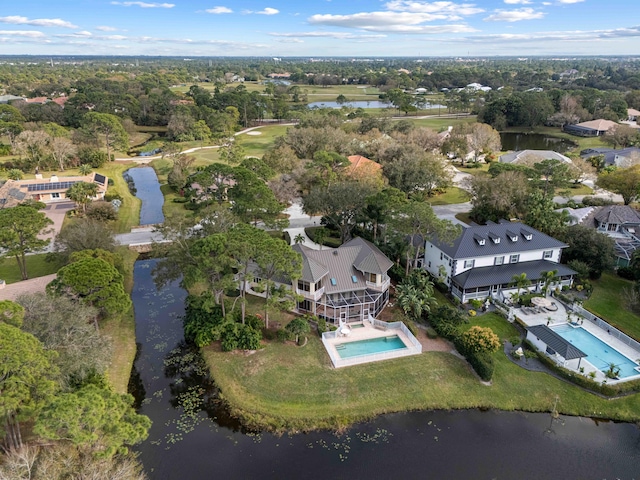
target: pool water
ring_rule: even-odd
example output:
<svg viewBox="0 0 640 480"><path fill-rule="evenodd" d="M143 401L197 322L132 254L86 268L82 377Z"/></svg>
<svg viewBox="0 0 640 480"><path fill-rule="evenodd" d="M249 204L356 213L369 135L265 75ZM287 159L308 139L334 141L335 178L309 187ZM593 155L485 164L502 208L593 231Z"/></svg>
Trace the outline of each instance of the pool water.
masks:
<svg viewBox="0 0 640 480"><path fill-rule="evenodd" d="M405 349L407 348L403 341L396 335L392 336L384 337L337 344L336 349L341 358L348 358L384 352L394 350Z"/></svg>
<svg viewBox="0 0 640 480"><path fill-rule="evenodd" d="M567 325L562 325L551 329L570 342L582 351L587 354L587 360L604 373L609 369L609 365L613 363L620 369L619 377L624 378L640 374L635 368L638 364L623 355L612 347L596 337L581 327L577 328Z"/></svg>

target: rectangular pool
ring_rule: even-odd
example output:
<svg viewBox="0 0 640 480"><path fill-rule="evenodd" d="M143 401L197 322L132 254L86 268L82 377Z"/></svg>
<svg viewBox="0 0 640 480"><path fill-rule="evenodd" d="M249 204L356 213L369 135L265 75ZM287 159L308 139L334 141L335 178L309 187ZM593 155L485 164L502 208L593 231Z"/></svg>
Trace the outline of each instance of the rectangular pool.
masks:
<svg viewBox="0 0 640 480"><path fill-rule="evenodd" d="M603 372L605 372L609 369L609 365L613 363L620 369L619 377L623 378L640 375L639 371L635 369L638 364L622 354L609 345L593 335L581 327L576 328L569 325L561 325L556 327L549 327L555 332L568 341L587 354L587 360L597 368Z"/></svg>
<svg viewBox="0 0 640 480"><path fill-rule="evenodd" d="M399 336L395 335L391 336L350 342L339 343L335 347L338 353L341 358L348 358L384 352L394 350L407 349L407 347Z"/></svg>

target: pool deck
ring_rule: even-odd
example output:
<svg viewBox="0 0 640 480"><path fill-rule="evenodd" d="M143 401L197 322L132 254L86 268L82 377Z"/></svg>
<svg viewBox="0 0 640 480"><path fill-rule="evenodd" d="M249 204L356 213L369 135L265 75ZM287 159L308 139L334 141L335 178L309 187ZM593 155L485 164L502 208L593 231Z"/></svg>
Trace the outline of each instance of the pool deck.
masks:
<svg viewBox="0 0 640 480"><path fill-rule="evenodd" d="M367 363L418 354L422 352L421 346L417 347L405 333L399 328L388 328L386 329L372 326L369 322L365 322L362 328L350 328L350 334L344 335L339 333L340 329L335 332L335 338L327 338L323 335L323 342L330 356L335 368ZM405 349L398 349L366 355L347 358L341 358L335 345L363 340L387 337L398 336L407 348Z"/></svg>
<svg viewBox="0 0 640 480"><path fill-rule="evenodd" d="M631 360L640 363L640 352L622 341L609 334L597 325L588 320L584 319L573 313L571 315L573 321L579 320L581 327ZM546 312L535 314L524 314L517 309L515 310L516 316L528 326L541 325L547 325L551 327L567 324L567 312L564 306L560 302L556 302L559 311L551 312ZM605 375L597 368L588 361L588 356L582 360L581 365L584 369L584 373L588 375L591 370L596 372L596 381L601 382L605 380L609 383L613 384L639 378L640 374L639 371L638 376L626 377L620 380L607 379Z"/></svg>

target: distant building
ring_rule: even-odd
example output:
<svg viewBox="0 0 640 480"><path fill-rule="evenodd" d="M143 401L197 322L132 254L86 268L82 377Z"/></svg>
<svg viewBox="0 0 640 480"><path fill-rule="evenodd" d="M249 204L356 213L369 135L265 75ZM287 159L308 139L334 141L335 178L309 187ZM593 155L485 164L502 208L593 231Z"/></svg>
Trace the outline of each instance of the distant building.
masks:
<svg viewBox="0 0 640 480"><path fill-rule="evenodd" d="M513 152L502 155L498 158L501 163L538 163L547 159L552 159L560 161L564 163L570 164L572 163L571 159L557 152L548 150L523 150L521 151Z"/></svg>
<svg viewBox="0 0 640 480"><path fill-rule="evenodd" d="M640 160L640 147L630 147L622 149L602 148L591 148L580 151L580 157L586 160L598 156L602 155L604 159L604 166L623 166L633 161Z"/></svg>
<svg viewBox="0 0 640 480"><path fill-rule="evenodd" d="M26 100L22 97L13 95L0 95L0 104L5 104L9 103L13 101L22 101Z"/></svg>
<svg viewBox="0 0 640 480"><path fill-rule="evenodd" d="M619 124L610 120L599 119L571 125L565 125L562 130L570 134L578 136L589 137L601 136L602 135L612 128Z"/></svg>

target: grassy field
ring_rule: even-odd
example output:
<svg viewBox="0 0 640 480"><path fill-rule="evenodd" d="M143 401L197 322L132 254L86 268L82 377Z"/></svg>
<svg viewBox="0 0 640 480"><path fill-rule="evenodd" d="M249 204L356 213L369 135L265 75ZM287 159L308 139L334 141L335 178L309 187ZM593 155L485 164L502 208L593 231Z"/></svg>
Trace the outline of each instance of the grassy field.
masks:
<svg viewBox="0 0 640 480"><path fill-rule="evenodd" d="M245 150L245 154L249 156L262 157L266 150L272 146L276 138L277 137L285 135L288 128L291 127L280 125L262 127L251 132L260 132L260 135L256 135L242 134L237 136L236 140L241 147Z"/></svg>
<svg viewBox="0 0 640 480"><path fill-rule="evenodd" d="M489 408L505 410L551 411L556 395L560 400L557 410L564 414L602 417L633 421L640 419L640 394L614 400L604 400L545 374L529 372L513 364L500 352L494 354L496 366L492 386L487 386L478 381L466 362L449 353L429 352L416 356L333 370L328 356L319 338L312 334L307 345L302 347L274 342L266 344L263 349L251 355L222 353L217 346L205 347L204 355L225 399L229 402L234 413L250 425L266 427L275 430L308 430L322 428L337 429L386 413L411 410ZM513 327L495 314L474 319L474 323L491 327L502 339L514 335Z"/></svg>
<svg viewBox="0 0 640 480"><path fill-rule="evenodd" d="M472 123L476 122L476 116L460 117L455 117L441 116L443 117L420 118L412 120L416 126L427 127L437 131L441 131L446 130L450 126L454 126L463 123ZM412 119L412 117L407 117L407 119Z"/></svg>
<svg viewBox="0 0 640 480"><path fill-rule="evenodd" d="M117 163L113 162L95 170L107 176L114 181L114 185L108 188L108 192L116 191L122 198L122 204L118 213L118 218L113 226L116 233L129 233L132 227L139 224L141 201L130 193L127 184L122 175L125 171L136 164L130 163Z"/></svg>
<svg viewBox="0 0 640 480"><path fill-rule="evenodd" d="M38 254L34 255L28 255L26 258L28 278L36 278L56 273L58 266L53 263L45 262L46 254ZM0 258L0 279L4 279L7 284L18 282L22 280L21 274L16 259L12 257L8 258Z"/></svg>
<svg viewBox="0 0 640 480"><path fill-rule="evenodd" d="M108 380L117 393L127 393L129 380L136 354L135 325L134 311L132 307L127 313L119 317L113 317L102 321L100 325L102 333L111 337L113 342L113 351L111 361L106 373ZM125 289L130 294L133 287L133 267L138 255L137 253L122 246L118 251L124 256L125 274Z"/></svg>
<svg viewBox="0 0 640 480"><path fill-rule="evenodd" d="M592 295L584 304L585 308L614 326L637 340L640 340L640 316L630 311L626 308L626 304L624 290L633 288L633 282L623 279L612 273L604 273L601 278L593 282L594 290Z"/></svg>
<svg viewBox="0 0 640 480"><path fill-rule="evenodd" d="M440 194L430 198L428 200L431 205L445 205L463 203L470 201L470 196L468 192L464 190L457 187L452 187L447 189L445 193Z"/></svg>

